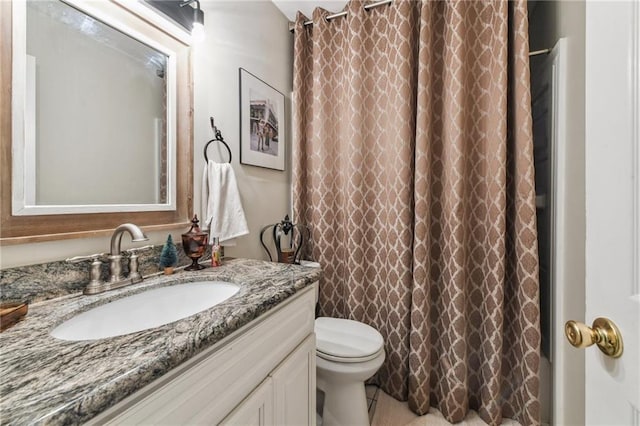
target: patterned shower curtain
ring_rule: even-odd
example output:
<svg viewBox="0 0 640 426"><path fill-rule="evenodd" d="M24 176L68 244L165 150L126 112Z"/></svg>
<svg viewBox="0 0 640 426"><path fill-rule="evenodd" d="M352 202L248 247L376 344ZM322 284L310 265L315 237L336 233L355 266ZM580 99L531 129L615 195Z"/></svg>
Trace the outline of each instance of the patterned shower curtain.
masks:
<svg viewBox="0 0 640 426"><path fill-rule="evenodd" d="M375 379L390 396L409 402L410 409L425 415L433 405L451 422L461 421L472 408L489 424L499 424L504 416L526 425L539 423L539 311L533 156L529 82L526 1L426 1L394 0L391 5L365 10L363 1L350 0L347 17L326 21L327 10L315 9L312 26L303 26L307 18L299 14L295 26L294 95L295 109L293 169L295 221L311 226L312 234L309 257L321 263L325 274L320 284L320 315L355 319L374 326L384 336L387 359Z"/></svg>

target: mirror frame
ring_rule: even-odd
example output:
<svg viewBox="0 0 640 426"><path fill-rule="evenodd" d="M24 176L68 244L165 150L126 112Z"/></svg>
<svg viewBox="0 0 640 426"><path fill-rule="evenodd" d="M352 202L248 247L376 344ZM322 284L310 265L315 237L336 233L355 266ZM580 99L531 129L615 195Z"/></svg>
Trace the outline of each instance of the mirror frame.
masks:
<svg viewBox="0 0 640 426"><path fill-rule="evenodd" d="M166 211L66 214L27 216L12 216L12 43L12 2L0 1L0 37L2 41L0 48L0 219L0 245L8 245L109 235L121 223L132 222L150 231L184 227L189 225L193 210L193 90L191 49L189 45L133 11L118 3L109 3L109 7L113 7L115 12L135 21L138 26L143 25L154 32L158 32L170 42L176 44L174 49L177 54L177 102L176 151L176 209Z"/></svg>
<svg viewBox="0 0 640 426"><path fill-rule="evenodd" d="M15 25L27 22L27 1L13 2L12 18L13 26L12 91L13 119L12 150L13 182L12 215L19 216L146 211L164 211L176 209L175 161L166 170L165 182L167 196L165 202L155 201L142 203L117 201L113 198L112 203L84 203L80 202L64 203L39 203L36 196L39 192L36 175L39 153L34 136L38 133L35 121L27 119L43 113L40 109L36 115L35 105L29 103L27 45L28 33L26 25ZM62 0L55 3L66 10L75 10L80 14L91 17L104 28L110 28L113 33L120 33L137 45L143 45L166 58L164 84L166 105L164 118L166 125L166 158L175 159L176 119L176 53L168 47L166 43L158 43L146 34L128 27L122 20L114 19L113 14L103 8L86 9L89 5L82 0ZM97 170L98 174L108 172L108 177L101 183L109 187L109 177L113 175L114 169L100 160L102 170ZM115 134L116 139L121 137L126 138L125 134ZM81 192L78 201L83 200L84 192ZM93 190L106 187L97 185ZM90 70L97 73L101 70ZM118 151L118 158L122 151Z"/></svg>

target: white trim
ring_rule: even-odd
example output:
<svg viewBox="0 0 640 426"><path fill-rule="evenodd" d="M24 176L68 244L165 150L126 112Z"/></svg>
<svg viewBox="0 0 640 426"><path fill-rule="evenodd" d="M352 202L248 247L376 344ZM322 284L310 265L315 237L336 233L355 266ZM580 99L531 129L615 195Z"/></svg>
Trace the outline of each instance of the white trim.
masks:
<svg viewBox="0 0 640 426"><path fill-rule="evenodd" d="M14 216L34 216L58 214L79 214L102 213L125 212L158 211L165 211L174 210L169 203L165 204L103 204L81 205L45 205L41 206L37 205L25 205L19 210L11 211Z"/></svg>
<svg viewBox="0 0 640 426"><path fill-rule="evenodd" d="M16 205L24 204L25 180L22 171L27 169L25 162L25 150L24 143L27 138L25 134L27 125L25 121L27 96L27 78L18 78L18 76L27 76L26 39L26 2L16 0L12 5L12 25L13 29L12 38L12 160L12 214L17 214Z"/></svg>
<svg viewBox="0 0 640 426"><path fill-rule="evenodd" d="M156 176L155 185L155 202L158 203L160 202L160 193L161 189L160 178L162 175L162 169L161 165L162 159L162 146L161 148L163 129L163 123L161 118L156 118L153 120L154 134L154 152L155 164L154 175Z"/></svg>
<svg viewBox="0 0 640 426"><path fill-rule="evenodd" d="M547 60L551 62L552 69L551 132L549 151L551 158L551 197L550 202L551 214L551 291L550 295L551 311L550 361L552 365L552 387L553 401L551 409L551 424L558 424L561 416L558 408L564 406L563 396L566 392L562 389L569 384L565 376L566 352L567 348L564 344L564 337L559 330L563 330L564 315L562 311L565 304L565 286L567 282L566 237L558 231L564 228L567 218L565 204L561 201L566 199L567 193L566 183L567 157L567 125L568 119L567 98L568 76L566 63L567 47L567 38L560 38L552 50Z"/></svg>
<svg viewBox="0 0 640 426"><path fill-rule="evenodd" d="M636 295L640 294L640 254L640 120L637 118L640 117L640 1L634 1L632 4L632 14L631 67L632 84L631 103L632 118L632 136L633 162L632 166L633 184L633 217L633 259L635 259L633 266L633 276L631 294Z"/></svg>

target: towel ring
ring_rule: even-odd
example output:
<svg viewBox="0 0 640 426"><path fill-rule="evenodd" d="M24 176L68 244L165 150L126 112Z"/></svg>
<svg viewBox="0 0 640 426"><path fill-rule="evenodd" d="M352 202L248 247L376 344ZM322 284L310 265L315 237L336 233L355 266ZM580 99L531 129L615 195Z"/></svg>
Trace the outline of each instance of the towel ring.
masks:
<svg viewBox="0 0 640 426"><path fill-rule="evenodd" d="M208 165L208 159L207 150L210 144L217 141L222 143L226 148L229 154L229 159L228 163L231 163L232 157L232 153L230 148L223 138L221 132L217 128L214 123L213 117L210 117L211 126L214 133L215 137L206 143L204 147L204 155L205 161Z"/></svg>

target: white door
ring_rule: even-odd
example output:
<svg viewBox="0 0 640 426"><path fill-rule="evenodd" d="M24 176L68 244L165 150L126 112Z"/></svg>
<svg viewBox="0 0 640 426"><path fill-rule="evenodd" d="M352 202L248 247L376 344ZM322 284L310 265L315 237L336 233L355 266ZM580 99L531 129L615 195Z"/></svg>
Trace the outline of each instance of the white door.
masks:
<svg viewBox="0 0 640 426"><path fill-rule="evenodd" d="M590 325L596 317L607 317L617 324L621 332L624 345L622 357L615 359L606 356L594 346L586 349L586 425L640 425L640 357L639 353L640 311L640 153L640 0L620 2L587 1L586 8L586 314L585 323Z"/></svg>

